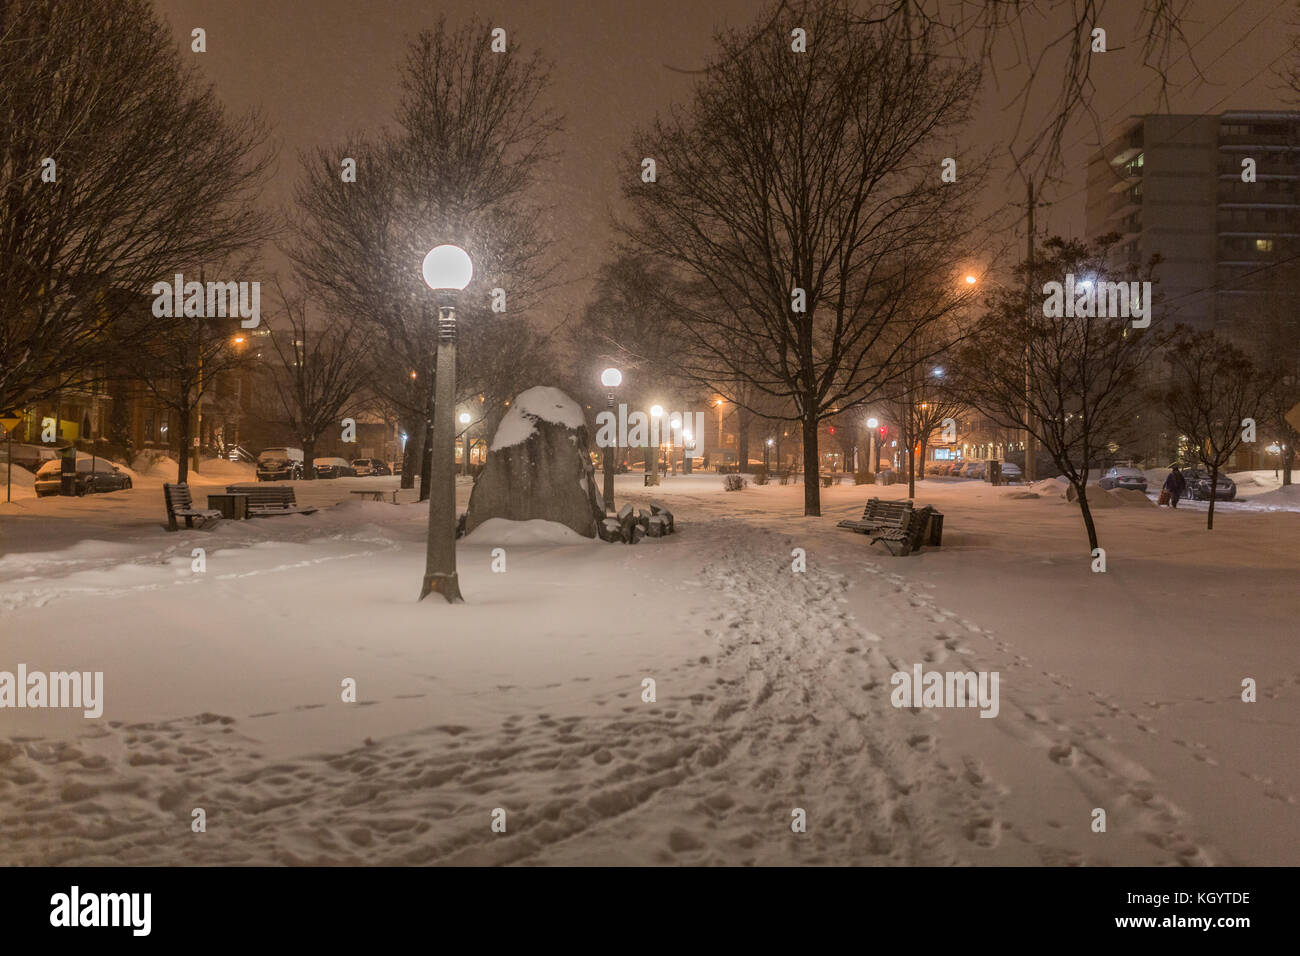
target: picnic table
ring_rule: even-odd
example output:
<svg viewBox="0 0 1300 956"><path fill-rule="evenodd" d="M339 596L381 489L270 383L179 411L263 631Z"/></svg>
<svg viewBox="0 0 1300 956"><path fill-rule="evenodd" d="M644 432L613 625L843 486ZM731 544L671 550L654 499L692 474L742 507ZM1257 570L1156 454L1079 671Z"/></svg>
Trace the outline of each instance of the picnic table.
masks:
<svg viewBox="0 0 1300 956"><path fill-rule="evenodd" d="M381 501L383 496L387 494L391 494L391 500L393 504L397 504L396 498L400 488L394 488L388 489L382 488L351 489L350 494L359 495L364 499L368 498L375 501Z"/></svg>

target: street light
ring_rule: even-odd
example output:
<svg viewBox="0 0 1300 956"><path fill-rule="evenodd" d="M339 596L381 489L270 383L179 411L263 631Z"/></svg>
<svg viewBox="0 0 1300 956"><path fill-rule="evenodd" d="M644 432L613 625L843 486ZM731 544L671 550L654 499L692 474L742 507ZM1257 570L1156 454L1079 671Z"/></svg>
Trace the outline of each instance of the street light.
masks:
<svg viewBox="0 0 1300 956"><path fill-rule="evenodd" d="M877 465L876 430L879 424L878 419L872 417L867 419L866 423L869 430L869 444L868 467L870 471L874 473L878 470Z"/></svg>
<svg viewBox="0 0 1300 956"><path fill-rule="evenodd" d="M655 443L653 459L653 465L650 450L650 446L647 442L645 460L645 485L658 485L658 469L661 439ZM655 425L651 430L656 437L659 435L658 421L663 415L663 407L657 404L651 407L650 414L655 421Z"/></svg>
<svg viewBox="0 0 1300 956"><path fill-rule="evenodd" d="M603 481L603 491L604 507L607 513L614 511L614 470L613 451L611 447L607 445L604 450ZM611 367L604 370L601 375L601 382L607 389L607 400L608 408L613 414L614 406L614 390L621 384L622 378L621 372L616 368Z"/></svg>
<svg viewBox="0 0 1300 956"><path fill-rule="evenodd" d="M440 592L450 604L463 601L458 585L455 548L456 522L454 468L455 422L455 364L456 330L454 306L457 293L465 288L473 277L472 261L464 250L454 245L444 244L431 249L423 259L421 272L425 282L436 294L439 316L431 479L425 574L419 600L434 591Z"/></svg>

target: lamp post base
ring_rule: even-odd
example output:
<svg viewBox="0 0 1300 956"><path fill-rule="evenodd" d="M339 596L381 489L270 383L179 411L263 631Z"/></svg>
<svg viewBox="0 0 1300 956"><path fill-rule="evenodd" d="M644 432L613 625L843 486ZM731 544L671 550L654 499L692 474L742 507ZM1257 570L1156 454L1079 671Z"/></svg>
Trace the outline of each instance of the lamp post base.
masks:
<svg viewBox="0 0 1300 956"><path fill-rule="evenodd" d="M424 578L419 600L422 600L431 593L436 591L444 596L448 603L463 603L463 598L459 590L457 574L453 572L449 574L441 573L428 574Z"/></svg>

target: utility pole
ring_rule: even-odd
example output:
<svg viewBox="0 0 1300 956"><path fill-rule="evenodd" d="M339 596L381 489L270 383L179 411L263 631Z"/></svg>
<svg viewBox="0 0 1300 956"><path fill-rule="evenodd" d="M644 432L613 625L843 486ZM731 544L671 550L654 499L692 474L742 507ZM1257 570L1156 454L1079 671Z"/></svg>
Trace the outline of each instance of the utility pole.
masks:
<svg viewBox="0 0 1300 956"><path fill-rule="evenodd" d="M1027 177L1027 279L1027 318L1025 386L1026 416L1025 443L1025 463L1024 472L1026 484L1036 480L1036 446L1031 429L1033 412L1032 399L1031 360L1033 312L1034 218L1035 203L1032 177Z"/></svg>

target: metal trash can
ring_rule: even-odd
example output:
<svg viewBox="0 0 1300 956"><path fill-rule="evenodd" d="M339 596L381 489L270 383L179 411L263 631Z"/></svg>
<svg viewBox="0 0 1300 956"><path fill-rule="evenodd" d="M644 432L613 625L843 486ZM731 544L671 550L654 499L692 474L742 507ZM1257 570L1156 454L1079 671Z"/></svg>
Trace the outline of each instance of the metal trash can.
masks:
<svg viewBox="0 0 1300 956"><path fill-rule="evenodd" d="M1001 467L1001 461L989 459L985 463L985 472L986 480L993 485L998 486L1003 485Z"/></svg>
<svg viewBox="0 0 1300 956"><path fill-rule="evenodd" d="M931 511L929 519L928 528L929 532L928 545L932 547L937 547L941 546L943 522L944 515L936 511Z"/></svg>
<svg viewBox="0 0 1300 956"><path fill-rule="evenodd" d="M76 446L69 446L60 450L60 496L76 496Z"/></svg>

